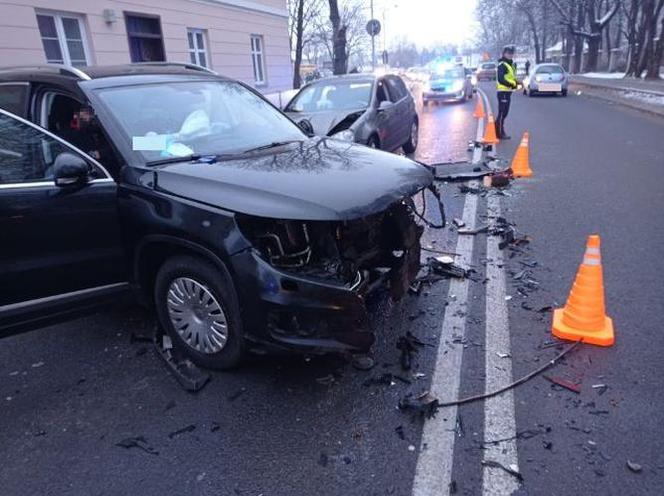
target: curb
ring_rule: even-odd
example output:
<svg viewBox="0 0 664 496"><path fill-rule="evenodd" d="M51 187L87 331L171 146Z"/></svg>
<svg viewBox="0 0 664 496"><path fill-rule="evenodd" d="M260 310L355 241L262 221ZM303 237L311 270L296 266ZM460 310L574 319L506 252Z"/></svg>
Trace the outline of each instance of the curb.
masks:
<svg viewBox="0 0 664 496"><path fill-rule="evenodd" d="M664 98L664 93L654 91L620 87L611 87L606 85L587 83L585 81L571 80L570 85L575 89L584 89L583 95L614 103L659 117L664 117L664 105L649 105L645 102L640 102L636 100L628 98L621 94L625 92L641 93L647 95Z"/></svg>

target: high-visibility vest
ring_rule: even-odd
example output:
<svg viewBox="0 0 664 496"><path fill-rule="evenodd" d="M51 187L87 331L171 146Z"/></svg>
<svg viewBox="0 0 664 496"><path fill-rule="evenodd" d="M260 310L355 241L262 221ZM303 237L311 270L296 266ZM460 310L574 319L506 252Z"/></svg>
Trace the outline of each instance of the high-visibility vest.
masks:
<svg viewBox="0 0 664 496"><path fill-rule="evenodd" d="M498 67L503 64L506 68L505 80L512 83L516 86L517 83L515 73L515 69L513 65L504 61L499 63ZM508 86L501 84L497 77L496 79L496 85L498 91L514 91L515 87Z"/></svg>

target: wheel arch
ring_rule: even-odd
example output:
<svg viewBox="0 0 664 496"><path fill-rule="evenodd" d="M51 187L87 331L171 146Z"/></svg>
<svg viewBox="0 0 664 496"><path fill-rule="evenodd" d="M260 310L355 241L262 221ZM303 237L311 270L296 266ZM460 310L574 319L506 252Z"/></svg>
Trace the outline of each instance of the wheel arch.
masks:
<svg viewBox="0 0 664 496"><path fill-rule="evenodd" d="M160 268L166 260L174 256L187 255L198 257L212 263L222 271L226 272L230 279L233 280L228 261L223 259L211 250L195 242L177 237L166 235L148 235L139 243L134 253L133 264L133 272L134 280L138 288L141 299L151 307L153 303L152 297L156 275Z"/></svg>

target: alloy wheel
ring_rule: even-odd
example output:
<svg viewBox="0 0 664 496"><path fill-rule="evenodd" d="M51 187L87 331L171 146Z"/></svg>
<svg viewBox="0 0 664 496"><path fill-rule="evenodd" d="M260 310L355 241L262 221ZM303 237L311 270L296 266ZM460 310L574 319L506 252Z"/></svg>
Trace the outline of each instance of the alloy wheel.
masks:
<svg viewBox="0 0 664 496"><path fill-rule="evenodd" d="M169 318L175 330L186 344L201 353L211 354L220 352L226 345L228 338L228 325L226 316L220 304L210 290L205 286L191 278L180 277L173 280L168 288L167 303Z"/></svg>

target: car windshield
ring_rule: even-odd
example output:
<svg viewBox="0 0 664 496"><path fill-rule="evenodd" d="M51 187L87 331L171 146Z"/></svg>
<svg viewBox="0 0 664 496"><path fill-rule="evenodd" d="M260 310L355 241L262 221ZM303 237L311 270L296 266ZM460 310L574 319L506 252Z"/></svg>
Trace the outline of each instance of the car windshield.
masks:
<svg viewBox="0 0 664 496"><path fill-rule="evenodd" d="M228 81L187 81L102 89L97 94L119 124L130 146L148 162L194 155L217 155L241 153L256 148L272 144L306 139L305 135L295 124L264 100L240 84Z"/></svg>
<svg viewBox="0 0 664 496"><path fill-rule="evenodd" d="M559 66L542 66L537 69L537 74L561 74L563 73L563 69Z"/></svg>
<svg viewBox="0 0 664 496"><path fill-rule="evenodd" d="M433 74L432 79L457 79L465 77L464 68L453 68L445 70L441 71L438 71Z"/></svg>
<svg viewBox="0 0 664 496"><path fill-rule="evenodd" d="M288 112L309 112L341 110L360 109L367 108L371 99L371 93L373 85L373 81L335 81L333 82L322 82L312 84L302 89L294 98L285 109Z"/></svg>

